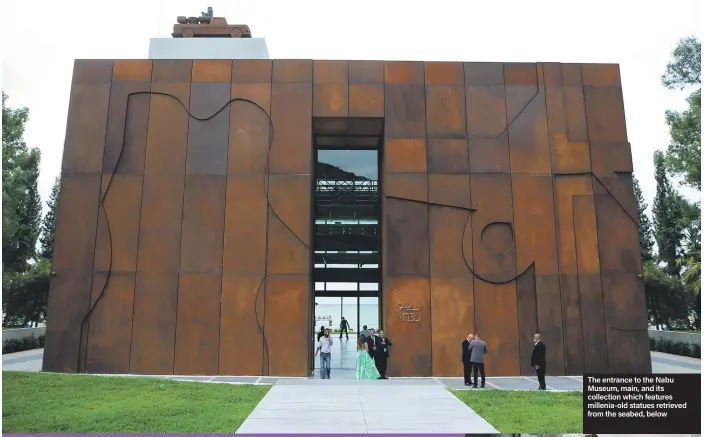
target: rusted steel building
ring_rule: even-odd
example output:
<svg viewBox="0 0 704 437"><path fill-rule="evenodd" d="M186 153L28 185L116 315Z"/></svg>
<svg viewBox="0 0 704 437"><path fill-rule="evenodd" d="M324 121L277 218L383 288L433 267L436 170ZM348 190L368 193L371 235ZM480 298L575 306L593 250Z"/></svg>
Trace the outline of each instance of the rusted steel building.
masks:
<svg viewBox="0 0 704 437"><path fill-rule="evenodd" d="M548 346L548 374L561 375L588 372L649 372L650 363L630 147L626 132L619 66L591 64L201 59L79 60L75 62L62 171L44 370L67 372L163 374L306 376L311 368L314 303L317 296L378 297L380 325L395 343L390 376L461 376L460 343L469 332L478 331L491 348L486 373L496 376L530 375L531 336L538 331ZM374 285L348 292L314 283L344 283Z"/></svg>

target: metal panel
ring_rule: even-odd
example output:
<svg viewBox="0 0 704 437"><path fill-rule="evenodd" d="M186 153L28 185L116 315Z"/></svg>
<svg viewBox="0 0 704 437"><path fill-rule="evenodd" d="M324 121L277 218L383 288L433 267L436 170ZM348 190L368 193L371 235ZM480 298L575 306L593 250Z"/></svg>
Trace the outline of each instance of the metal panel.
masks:
<svg viewBox="0 0 704 437"><path fill-rule="evenodd" d="M424 62L425 72L425 81L426 85L455 85L464 86L464 68L463 63L453 62Z"/></svg>
<svg viewBox="0 0 704 437"><path fill-rule="evenodd" d="M610 371L605 324L601 277L598 275L579 275L579 282L580 304L582 314L586 315L582 320L584 351L584 371L590 373L604 373Z"/></svg>
<svg viewBox="0 0 704 437"><path fill-rule="evenodd" d="M91 298L94 309L88 322L88 337L85 367L85 371L91 373L129 373L130 367L130 352L135 285L135 273L112 273L108 279L106 273L97 273L94 277ZM107 280L104 291L102 285Z"/></svg>
<svg viewBox="0 0 704 437"><path fill-rule="evenodd" d="M178 273L147 273L139 272L136 277L130 361L130 373L163 375L172 374L174 369L174 355L178 292Z"/></svg>
<svg viewBox="0 0 704 437"><path fill-rule="evenodd" d="M58 276L79 274L80 275L90 275L93 269L93 265L100 185L100 179L99 175L75 174L63 174L57 214L56 237L53 255L52 269Z"/></svg>
<svg viewBox="0 0 704 437"><path fill-rule="evenodd" d="M385 169L391 173L404 173L408 174L419 173L426 174L427 172L426 144L424 139L414 138L390 138L385 142L383 151L384 157Z"/></svg>
<svg viewBox="0 0 704 437"><path fill-rule="evenodd" d="M559 273L554 201L553 200L553 177L546 175L521 175L517 174L512 176L512 187L515 231L516 261L518 272L522 271L532 263L535 263L535 271L537 275L553 275Z"/></svg>
<svg viewBox="0 0 704 437"><path fill-rule="evenodd" d="M222 290L221 319L219 343L219 374L226 375L264 375L263 358L264 346L262 333L264 316L264 290L263 277L244 276L232 275L228 270L222 279Z"/></svg>
<svg viewBox="0 0 704 437"><path fill-rule="evenodd" d="M538 319L538 331L541 335L542 340L546 343L547 349L546 364L546 373L549 375L565 375L564 343L562 330L563 324L559 276L555 275L536 275L536 295Z"/></svg>
<svg viewBox="0 0 704 437"><path fill-rule="evenodd" d="M351 60L349 63L349 84L384 84L384 61L373 61Z"/></svg>
<svg viewBox="0 0 704 437"><path fill-rule="evenodd" d="M271 106L271 112L275 133L270 153L269 173L310 173L312 162L312 85L308 83L274 83L272 87ZM274 66L276 72L276 60Z"/></svg>
<svg viewBox="0 0 704 437"><path fill-rule="evenodd" d="M92 276L87 270L83 273L62 274L57 271L57 275L52 278L48 297L46 341L44 350L42 370L50 372L61 372L74 373L79 371L79 351L82 339L81 330L81 324L89 307ZM61 235L68 235L57 231L57 242Z"/></svg>
<svg viewBox="0 0 704 437"><path fill-rule="evenodd" d="M582 173L590 171L589 145L586 135L586 123L581 85L568 87L563 86L563 76L571 74L569 69L563 72L561 64L544 64L545 88L545 98L550 138L551 164L553 173ZM581 84L581 76L578 71L576 81Z"/></svg>
<svg viewBox="0 0 704 437"><path fill-rule="evenodd" d="M503 87L504 83L504 73L503 64L499 63L481 62L470 62L468 63L464 63L465 85L468 86L499 86Z"/></svg>
<svg viewBox="0 0 704 437"><path fill-rule="evenodd" d="M68 113L62 169L63 174L82 173L97 173L101 171L102 167L108 113L110 89L110 83L89 84L76 83L72 86Z"/></svg>
<svg viewBox="0 0 704 437"><path fill-rule="evenodd" d="M545 88L543 82L542 64L505 64L506 96L506 103L511 170L512 173L526 173L549 174L551 168L550 149L545 101Z"/></svg>
<svg viewBox="0 0 704 437"><path fill-rule="evenodd" d="M225 175L227 171L230 109L230 95L231 87L230 82L224 83L193 83L191 88L190 111L193 116L189 121L188 132L188 144L186 170L186 175Z"/></svg>
<svg viewBox="0 0 704 437"><path fill-rule="evenodd" d="M531 376L535 374L535 370L530 364L530 360L533 348L533 338L534 334L538 333L538 314L536 292L536 285L535 268L533 266L516 280L518 327L519 355L519 361L520 375L525 376Z"/></svg>
<svg viewBox="0 0 704 437"><path fill-rule="evenodd" d="M150 95L150 82L142 82L113 81L110 94L109 117L105 139L105 146L102 171L109 176L114 173L119 174L141 175L144 170L144 164L149 117Z"/></svg>
<svg viewBox="0 0 704 437"><path fill-rule="evenodd" d="M555 191L555 204L558 240L558 253L560 270L562 274L574 275L578 274L577 265L575 230L575 213L573 205L573 197L581 195L587 195L591 197L592 191L591 176L557 176L554 181ZM587 220L591 220L591 225L580 232L590 232L589 229L596 231L595 217L591 215L578 217L585 226ZM582 273L598 273L596 271ZM588 243L595 245L596 241ZM580 240L585 242L592 240Z"/></svg>
<svg viewBox="0 0 704 437"><path fill-rule="evenodd" d="M266 285L264 329L266 338L265 345L268 351L268 360L265 375L280 376L308 376L308 370L310 343L310 322L311 321L309 275L289 275L285 276L271 275L267 277Z"/></svg>
<svg viewBox="0 0 704 437"><path fill-rule="evenodd" d="M424 84L424 65L422 62L400 61L386 61L384 64L384 82L387 84Z"/></svg>
<svg viewBox="0 0 704 437"><path fill-rule="evenodd" d="M487 376L511 376L520 374L519 365L518 320L516 296L516 283L509 283L498 285L474 279L475 323L476 331L487 344L489 353L485 358Z"/></svg>
<svg viewBox="0 0 704 437"><path fill-rule="evenodd" d="M574 275L561 275L560 278L562 310L562 326L564 341L566 375L580 375L584 373L584 363L585 359L584 350L582 322L582 316L580 303L579 282L578 277ZM585 319L591 316L586 315Z"/></svg>
<svg viewBox="0 0 704 437"><path fill-rule="evenodd" d="M477 211L472 215L473 253L473 271L483 277L492 277L491 282L502 282L512 280L516 275L515 247L514 240L511 177L510 175L482 175L470 174L470 182L472 206Z"/></svg>
<svg viewBox="0 0 704 437"><path fill-rule="evenodd" d="M182 274L179 278L178 301L174 366L174 374L181 375L218 375L218 362L220 322L221 276L204 274Z"/></svg>
<svg viewBox="0 0 704 437"><path fill-rule="evenodd" d="M428 206L420 203L390 198L386 200L385 217L385 229L386 237L385 248L386 258L385 267L388 276L427 276L429 272Z"/></svg>
<svg viewBox="0 0 704 437"><path fill-rule="evenodd" d="M144 175L139 240L137 271L148 273L177 274L179 270L181 246L184 182L183 176L152 175Z"/></svg>
<svg viewBox="0 0 704 437"><path fill-rule="evenodd" d="M313 115L325 117L345 117L349 115L348 67L348 61L314 61L313 66L313 80L314 84L313 93Z"/></svg>
<svg viewBox="0 0 704 437"><path fill-rule="evenodd" d="M388 138L425 138L426 134L425 123L425 92L423 84L400 85L387 83L384 90L385 118L385 133Z"/></svg>
<svg viewBox="0 0 704 437"><path fill-rule="evenodd" d="M152 82L151 92L162 93L167 95L152 95L150 105L149 123L145 164L145 175L168 175L184 178L186 157L188 141L188 130L190 118L187 111L190 99L190 85L183 83L166 83Z"/></svg>
<svg viewBox="0 0 704 437"><path fill-rule="evenodd" d="M582 69L583 81L584 86L613 87L621 87L620 70L618 64L581 64Z"/></svg>
<svg viewBox="0 0 704 437"><path fill-rule="evenodd" d="M295 60L278 59L273 60L272 75L272 83L310 83L312 80L312 76L313 64L312 60Z"/></svg>
<svg viewBox="0 0 704 437"><path fill-rule="evenodd" d="M115 60L113 65L112 80L115 81L150 81L152 74L152 60L147 60L141 59L139 60Z"/></svg>
<svg viewBox="0 0 704 437"><path fill-rule="evenodd" d="M254 277L263 276L266 257L267 205L263 176L241 177L228 177L227 186L224 232L223 259L223 271L227 274L235 274L250 275Z"/></svg>
<svg viewBox="0 0 704 437"><path fill-rule="evenodd" d="M228 83L231 81L232 73L232 60L201 60L193 60L192 79L192 83Z"/></svg>
<svg viewBox="0 0 704 437"><path fill-rule="evenodd" d="M273 127L269 117L271 93L271 84L259 83L233 83L231 89L231 99L246 99L250 101L234 101L230 108L229 135L229 145L227 161L228 173L249 174L263 175L268 155Z"/></svg>
<svg viewBox="0 0 704 437"><path fill-rule="evenodd" d="M268 275L277 274L308 274L310 267L309 247L310 243L310 205L311 179L310 175L271 175L269 179L269 232L267 252Z"/></svg>
<svg viewBox="0 0 704 437"><path fill-rule="evenodd" d="M265 83L270 84L272 79L272 60L237 59L232 61L232 74L231 83Z"/></svg>
<svg viewBox="0 0 704 437"><path fill-rule="evenodd" d="M508 137L505 131L507 125L506 118L506 97L503 83L499 85L485 86L466 86L466 99L467 133L469 148L469 168L472 173L510 173ZM468 85L475 82L467 82ZM484 78L489 81L489 77Z"/></svg>
<svg viewBox="0 0 704 437"><path fill-rule="evenodd" d="M590 142L615 143L628 142L625 123L625 117L622 94L620 87L600 87L584 86L584 95L586 110L586 115L588 126L588 133Z"/></svg>
<svg viewBox="0 0 704 437"><path fill-rule="evenodd" d="M186 176L183 203L183 219L181 235L181 254L179 270L181 274L206 273L213 274L222 272L224 220L225 214L226 178L219 176L192 175Z"/></svg>
<svg viewBox="0 0 704 437"><path fill-rule="evenodd" d="M634 277L642 273L642 263L640 255L638 231L638 226L613 196L607 194L602 186L594 185L595 192L596 220L599 239L599 259L602 274L621 273L631 273Z"/></svg>
<svg viewBox="0 0 704 437"><path fill-rule="evenodd" d="M142 192L142 177L116 175L110 179L104 174L103 179L103 187L110 183L109 190L105 198L98 217L98 225L96 237L94 271L99 272L135 272L137 268L138 245L139 241Z"/></svg>
<svg viewBox="0 0 704 437"><path fill-rule="evenodd" d="M427 277L388 277L384 285L384 292L383 296L384 306L385 334L394 344L389 364L388 375L393 376L427 377L432 375L432 353L431 349L432 339L431 327L432 323L430 288ZM412 321L403 313L413 313L416 321ZM399 309L399 307L409 307L418 311L410 311L406 309ZM393 255L389 253L389 259L393 259Z"/></svg>
<svg viewBox="0 0 704 437"><path fill-rule="evenodd" d="M474 294L472 277L468 273L460 277L438 276L431 274L432 344L431 342L433 376L439 376L458 377L463 375L463 367L461 361L461 343L466 335L475 331L474 314Z"/></svg>
<svg viewBox="0 0 704 437"><path fill-rule="evenodd" d="M384 117L384 89L383 85L369 84L353 84L352 82L349 86L349 113L350 117Z"/></svg>
<svg viewBox="0 0 704 437"><path fill-rule="evenodd" d="M428 137L459 138L466 138L466 133L465 98L463 86L438 85L426 85L426 125Z"/></svg>
<svg viewBox="0 0 704 437"><path fill-rule="evenodd" d="M444 139L434 138L428 140L427 146L428 152L428 160L427 164L429 173L469 173L468 146L467 139Z"/></svg>
<svg viewBox="0 0 704 437"><path fill-rule="evenodd" d="M104 84L109 83L112 79L112 75L115 61L102 59L98 60L76 59L74 62L74 67L72 81L73 88L78 84Z"/></svg>
<svg viewBox="0 0 704 437"><path fill-rule="evenodd" d="M153 60L152 73L152 82L165 83L190 83L191 81L193 66L193 60Z"/></svg>

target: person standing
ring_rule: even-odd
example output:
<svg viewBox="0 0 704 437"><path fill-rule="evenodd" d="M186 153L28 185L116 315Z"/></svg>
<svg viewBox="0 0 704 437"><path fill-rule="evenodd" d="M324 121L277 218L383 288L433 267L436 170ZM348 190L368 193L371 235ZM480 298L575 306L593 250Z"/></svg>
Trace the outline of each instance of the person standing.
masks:
<svg viewBox="0 0 704 437"><path fill-rule="evenodd" d="M319 344L316 350L316 356L320 351L320 371L321 379L330 379L331 351L333 340L330 334L330 329L325 329L323 337L322 336L319 341Z"/></svg>
<svg viewBox="0 0 704 437"><path fill-rule="evenodd" d="M481 373L481 388L485 388L485 374L484 357L488 352L486 343L481 340L478 334L475 333L474 338L470 343L468 347L472 367L474 376L473 388L477 388L478 382L478 373Z"/></svg>
<svg viewBox="0 0 704 437"><path fill-rule="evenodd" d="M546 390L545 374L546 370L546 348L541 339L540 334L535 334L533 338L534 342L534 348L531 357L531 367L535 368L539 384L539 390Z"/></svg>
<svg viewBox="0 0 704 437"><path fill-rule="evenodd" d="M366 342L366 339L370 334L367 328L367 325L363 325L362 330L360 333L360 335L364 336Z"/></svg>
<svg viewBox="0 0 704 437"><path fill-rule="evenodd" d="M357 345L356 374L356 380L372 380L379 379L380 375L370 354L368 348L368 341L361 333L358 338Z"/></svg>
<svg viewBox="0 0 704 437"><path fill-rule="evenodd" d="M390 355L389 350L392 345L392 343L389 339L385 337L383 330L380 329L378 339L378 348L374 357L375 361L376 367L380 375L380 379L388 379L386 376L387 365L388 359Z"/></svg>
<svg viewBox="0 0 704 437"><path fill-rule="evenodd" d="M471 380L472 366L470 358L469 346L474 337L471 333L466 338L462 343L462 350L461 361L463 365L464 381L465 386L471 385Z"/></svg>
<svg viewBox="0 0 704 437"><path fill-rule="evenodd" d="M348 331L349 327L349 324L347 320L343 317L342 318L340 326L340 337L338 338L342 339L343 331L346 336L346 339L349 339Z"/></svg>
<svg viewBox="0 0 704 437"><path fill-rule="evenodd" d="M369 334L367 338L366 339L367 342L369 355L374 359L376 354L377 349L378 337L377 337L374 329L373 328L368 330Z"/></svg>

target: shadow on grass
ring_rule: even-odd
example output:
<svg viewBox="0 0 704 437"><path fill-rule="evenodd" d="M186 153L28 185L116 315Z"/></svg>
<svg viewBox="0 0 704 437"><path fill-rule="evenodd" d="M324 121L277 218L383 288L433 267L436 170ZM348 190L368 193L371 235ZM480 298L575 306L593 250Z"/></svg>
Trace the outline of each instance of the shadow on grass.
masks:
<svg viewBox="0 0 704 437"><path fill-rule="evenodd" d="M11 372L4 371L2 377L2 433L69 433L73 434L96 433L232 433L238 428L268 391L271 386L238 385L173 381L161 379Z"/></svg>
<svg viewBox="0 0 704 437"><path fill-rule="evenodd" d="M583 433L583 414L582 392L521 391L503 390L451 390L451 392L497 429L501 433L548 434L560 434Z"/></svg>

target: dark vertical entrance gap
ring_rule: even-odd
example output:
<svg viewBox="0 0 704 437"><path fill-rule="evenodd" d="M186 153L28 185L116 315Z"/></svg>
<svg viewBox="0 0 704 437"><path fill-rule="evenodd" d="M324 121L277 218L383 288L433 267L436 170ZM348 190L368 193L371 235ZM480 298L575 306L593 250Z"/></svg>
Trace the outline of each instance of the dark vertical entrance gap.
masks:
<svg viewBox="0 0 704 437"><path fill-rule="evenodd" d="M381 233L381 201L379 185L383 119L318 118L313 120L314 136L315 179L313 184L312 219L313 237L312 252L312 276L315 313L313 323L316 331L323 325L334 331L334 345L331 369L339 377L354 377L356 353L356 338L363 325L379 329L381 325L381 271L380 267ZM345 336L340 340L338 333L343 316L349 324L349 341ZM311 371L319 367L319 361L314 359Z"/></svg>

